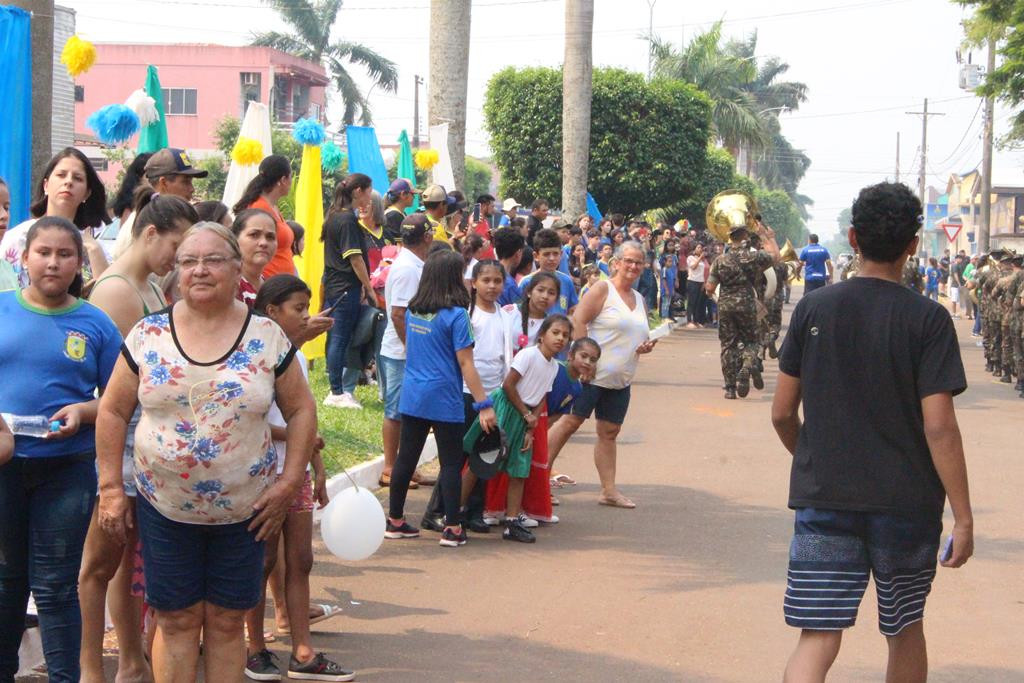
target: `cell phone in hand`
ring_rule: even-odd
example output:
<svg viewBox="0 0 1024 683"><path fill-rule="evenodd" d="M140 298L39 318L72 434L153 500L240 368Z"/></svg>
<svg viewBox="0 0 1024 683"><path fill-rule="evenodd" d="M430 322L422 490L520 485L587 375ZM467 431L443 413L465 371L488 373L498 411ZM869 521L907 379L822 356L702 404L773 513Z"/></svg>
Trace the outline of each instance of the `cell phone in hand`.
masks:
<svg viewBox="0 0 1024 683"><path fill-rule="evenodd" d="M474 205L473 214L473 220L474 224L478 223L480 219L480 204L478 203Z"/></svg>
<svg viewBox="0 0 1024 683"><path fill-rule="evenodd" d="M941 550L940 555L940 561L945 562L949 561L952 556L953 550L953 537L951 534L947 539Z"/></svg>

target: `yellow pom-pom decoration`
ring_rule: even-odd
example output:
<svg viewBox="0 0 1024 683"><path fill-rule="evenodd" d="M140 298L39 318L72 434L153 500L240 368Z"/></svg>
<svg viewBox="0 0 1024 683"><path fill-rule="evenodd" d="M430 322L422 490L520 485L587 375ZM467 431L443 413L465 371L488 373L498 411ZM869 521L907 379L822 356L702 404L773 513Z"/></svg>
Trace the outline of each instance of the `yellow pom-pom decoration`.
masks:
<svg viewBox="0 0 1024 683"><path fill-rule="evenodd" d="M439 154L437 150L433 149L427 149L423 150L418 150L414 155L415 166L422 170L429 170L439 162Z"/></svg>
<svg viewBox="0 0 1024 683"><path fill-rule="evenodd" d="M65 44L61 54L61 62L66 65L68 72L73 78L85 72L92 67L96 59L96 49L92 43L81 39L77 35L73 35Z"/></svg>
<svg viewBox="0 0 1024 683"><path fill-rule="evenodd" d="M236 144L231 151L231 158L237 163L245 166L258 164L263 160L263 148L260 142L251 138L240 136Z"/></svg>

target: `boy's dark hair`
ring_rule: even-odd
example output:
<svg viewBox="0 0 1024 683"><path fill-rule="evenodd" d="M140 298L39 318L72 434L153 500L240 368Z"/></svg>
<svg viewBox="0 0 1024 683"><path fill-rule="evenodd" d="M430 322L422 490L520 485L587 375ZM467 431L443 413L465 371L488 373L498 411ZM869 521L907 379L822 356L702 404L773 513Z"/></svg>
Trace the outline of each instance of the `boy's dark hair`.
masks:
<svg viewBox="0 0 1024 683"><path fill-rule="evenodd" d="M620 227L623 225L625 218L623 214L619 213L613 213L610 217L613 227Z"/></svg>
<svg viewBox="0 0 1024 683"><path fill-rule="evenodd" d="M510 228L500 228L493 233L492 240L496 254L499 259L508 259L515 255L515 253L524 248L525 244L525 240L519 232Z"/></svg>
<svg viewBox="0 0 1024 683"><path fill-rule="evenodd" d="M436 253L448 251L453 251L453 247L448 243L440 240L436 240L431 243L430 249L429 247L428 252L428 257Z"/></svg>
<svg viewBox="0 0 1024 683"><path fill-rule="evenodd" d="M479 195L476 199L476 204L486 204L495 202L495 197L487 193Z"/></svg>
<svg viewBox="0 0 1024 683"><path fill-rule="evenodd" d="M291 229L293 233L292 251L293 255L301 256L301 253L298 248L300 243L304 238L305 234L305 229L301 224L293 220L287 220L286 223Z"/></svg>
<svg viewBox="0 0 1024 683"><path fill-rule="evenodd" d="M267 279L260 288L253 305L255 312L265 316L269 305L282 306L294 293L304 293L311 297L311 289L299 278L290 274L280 274Z"/></svg>
<svg viewBox="0 0 1024 683"><path fill-rule="evenodd" d="M539 328L535 338L535 343L539 343L540 338L554 325L558 323L564 323L568 326L571 337L573 325L570 319L565 315L561 313L554 313L546 316L546 317Z"/></svg>
<svg viewBox="0 0 1024 683"><path fill-rule="evenodd" d="M548 228L543 228L536 232L533 239L533 249L538 252L544 249L555 248L561 249L562 245L561 240L556 231Z"/></svg>
<svg viewBox="0 0 1024 683"><path fill-rule="evenodd" d="M528 244L523 247L522 255L519 263L515 270L514 275L526 275L533 271L532 270L534 261L534 251Z"/></svg>
<svg viewBox="0 0 1024 683"><path fill-rule="evenodd" d="M863 188L852 206L852 223L858 246L864 258L872 261L890 263L895 261L904 254L920 229L922 220L922 205L916 195L904 184L885 182Z"/></svg>
<svg viewBox="0 0 1024 683"><path fill-rule="evenodd" d="M532 202L531 207L531 211L539 209L544 206L548 206L548 202L543 199L537 199Z"/></svg>
<svg viewBox="0 0 1024 683"><path fill-rule="evenodd" d="M443 309L453 307L467 309L470 304L470 297L463 280L465 266L461 255L449 249L430 254L425 262L418 290L409 303L408 310L415 314L433 314Z"/></svg>
<svg viewBox="0 0 1024 683"><path fill-rule="evenodd" d="M570 235L578 236L582 236L583 232L581 228L577 225L573 225L568 228Z"/></svg>
<svg viewBox="0 0 1024 683"><path fill-rule="evenodd" d="M819 243L819 238L817 234L811 233L808 238L810 243L815 244Z"/></svg>
<svg viewBox="0 0 1024 683"><path fill-rule="evenodd" d="M522 330L525 335L528 331L529 309L529 296L540 281L547 279L551 280L554 284L558 296L560 296L561 290L561 282L553 273L545 271L537 271L530 276L530 280L522 290L522 299L520 303L520 308L522 324Z"/></svg>
<svg viewBox="0 0 1024 683"><path fill-rule="evenodd" d="M593 338L587 337L582 337L574 340L569 350L569 355L574 355L582 346L589 346L593 347L597 354L598 358L601 356L601 347Z"/></svg>
<svg viewBox="0 0 1024 683"><path fill-rule="evenodd" d="M521 229L526 226L526 218L519 216L517 216L510 221L510 228Z"/></svg>

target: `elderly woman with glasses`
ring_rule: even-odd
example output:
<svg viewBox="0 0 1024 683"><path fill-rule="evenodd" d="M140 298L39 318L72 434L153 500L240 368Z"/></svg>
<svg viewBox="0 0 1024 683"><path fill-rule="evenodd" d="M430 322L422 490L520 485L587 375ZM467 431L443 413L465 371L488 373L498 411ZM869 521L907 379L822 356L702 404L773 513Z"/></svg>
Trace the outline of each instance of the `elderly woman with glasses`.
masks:
<svg viewBox="0 0 1024 683"><path fill-rule="evenodd" d="M645 269L646 253L643 245L635 241L625 241L615 252L617 267L611 279L596 281L582 298L573 315L574 330L577 338L585 333L599 344L601 352L594 379L583 386L582 394L574 402L572 412L556 422L548 433L549 456L552 468L555 458L568 439L591 414L596 412L597 442L594 449L594 458L601 485L599 504L623 508L634 508L635 504L618 490L615 483L617 446L616 441L627 412L630 399L630 386L637 368L639 355L649 353L657 342L649 340L648 313L642 297L633 287Z"/></svg>
<svg viewBox="0 0 1024 683"><path fill-rule="evenodd" d="M299 367L293 360L295 349L274 321L254 316L236 296L242 271L242 255L235 235L218 223L202 222L190 229L176 253L182 299L166 310L144 317L129 333L100 406L97 424L97 445L100 486L100 527L120 539L132 521L122 486L121 456L128 422L138 404L142 409L135 435L135 483L139 493L136 512L147 582L146 599L157 615L152 669L156 681L197 680L201 633L206 681L241 681L245 662L243 617L260 599L264 539L278 531L301 483L316 432L315 404ZM287 424L287 450L306 457L288 457L283 474L276 476L276 458L266 414L275 399Z"/></svg>

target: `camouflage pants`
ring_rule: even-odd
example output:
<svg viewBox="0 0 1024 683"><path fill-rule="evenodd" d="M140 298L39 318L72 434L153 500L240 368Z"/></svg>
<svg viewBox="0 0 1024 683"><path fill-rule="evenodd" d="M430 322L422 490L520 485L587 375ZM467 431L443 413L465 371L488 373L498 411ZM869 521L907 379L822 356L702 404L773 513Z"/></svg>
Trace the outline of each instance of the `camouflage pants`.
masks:
<svg viewBox="0 0 1024 683"><path fill-rule="evenodd" d="M776 303L775 301L771 302L768 308L768 314L767 318L768 328L768 333L766 343L774 342L779 338L782 324L783 302L784 301L780 300Z"/></svg>
<svg viewBox="0 0 1024 683"><path fill-rule="evenodd" d="M1010 329L1012 356L1012 369L1014 374L1019 378L1024 377L1024 335L1024 329L1022 329L1022 316L1024 316L1024 312L1020 311L1016 311L1011 315Z"/></svg>
<svg viewBox="0 0 1024 683"><path fill-rule="evenodd" d="M753 367L760 349L758 338L758 324L756 314L752 312L740 311L720 311L718 333L721 345L721 365L726 387L735 387L740 369L745 366L749 368Z"/></svg>
<svg viewBox="0 0 1024 683"><path fill-rule="evenodd" d="M990 316L987 321L987 325L986 348L989 352L988 359L998 366L1001 366L1001 347L1002 343L1001 326L1001 317L998 315L994 316Z"/></svg>
<svg viewBox="0 0 1024 683"><path fill-rule="evenodd" d="M1005 371L1012 370L1013 358L1013 336L1011 333L1011 325L1010 314L1004 313L1000 320L1000 354L1001 366Z"/></svg>

